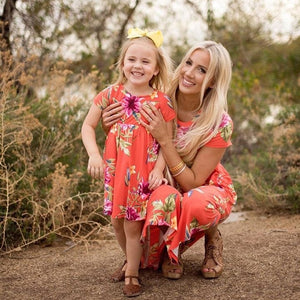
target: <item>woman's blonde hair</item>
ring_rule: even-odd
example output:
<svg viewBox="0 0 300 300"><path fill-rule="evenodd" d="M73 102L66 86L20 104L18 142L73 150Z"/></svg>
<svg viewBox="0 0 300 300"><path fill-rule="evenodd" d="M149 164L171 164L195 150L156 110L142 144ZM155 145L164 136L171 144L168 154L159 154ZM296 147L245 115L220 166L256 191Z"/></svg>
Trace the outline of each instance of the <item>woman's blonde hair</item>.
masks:
<svg viewBox="0 0 300 300"><path fill-rule="evenodd" d="M170 83L170 75L172 71L172 63L170 57L167 55L162 47L157 48L151 39L147 37L139 37L135 38L126 40L122 46L121 50L117 64L117 68L119 73L119 75L115 84L124 84L127 80L124 74L123 69L124 61L126 53L129 47L133 44L137 42L144 42L146 47L151 47L155 50L156 56L156 61L159 72L155 77L154 75L148 84L153 88L164 92L167 90Z"/></svg>
<svg viewBox="0 0 300 300"><path fill-rule="evenodd" d="M181 69L194 51L200 49L208 52L210 56L210 61L207 72L204 79L199 97L199 104L195 112L201 111L199 115L195 117L191 128L184 136L180 137L176 144L178 152L183 159L187 164L191 165L199 149L207 143L210 139L216 135L222 120L223 113L227 110L227 94L231 80L232 68L232 64L230 56L227 50L219 43L212 41L205 41L195 45L188 51L175 71L168 94L172 99L177 112L177 98L180 93L178 88Z"/></svg>

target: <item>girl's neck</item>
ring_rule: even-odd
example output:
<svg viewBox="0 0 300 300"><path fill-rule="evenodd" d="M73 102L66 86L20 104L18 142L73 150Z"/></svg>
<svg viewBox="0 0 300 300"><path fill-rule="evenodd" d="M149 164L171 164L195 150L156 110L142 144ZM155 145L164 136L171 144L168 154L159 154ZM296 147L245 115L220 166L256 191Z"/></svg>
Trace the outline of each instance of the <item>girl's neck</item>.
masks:
<svg viewBox="0 0 300 300"><path fill-rule="evenodd" d="M125 89L131 94L136 96L140 96L152 94L152 93L154 89L148 85L146 86L141 86L133 85L127 82L124 85Z"/></svg>

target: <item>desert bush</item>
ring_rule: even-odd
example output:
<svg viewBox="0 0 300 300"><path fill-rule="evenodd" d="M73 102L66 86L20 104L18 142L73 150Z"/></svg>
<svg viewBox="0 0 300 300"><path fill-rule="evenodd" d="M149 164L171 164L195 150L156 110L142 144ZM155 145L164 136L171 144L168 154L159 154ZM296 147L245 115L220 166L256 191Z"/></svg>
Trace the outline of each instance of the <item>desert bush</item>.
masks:
<svg viewBox="0 0 300 300"><path fill-rule="evenodd" d="M72 74L65 65L60 63L51 66L47 74L48 83L47 87L48 91L41 99L37 96L35 88L42 84L44 79L41 67L37 62L37 58L29 58L22 63L15 63L8 52L5 55L5 63L1 71L0 118L0 247L3 252L7 253L36 242L51 239L56 236L63 236L78 241L84 241L91 238L95 232L101 231L108 222L102 214L102 182L92 182L85 173L87 158L80 139L80 130L82 119L86 112L86 104L81 100L65 103L60 102L62 92Z"/></svg>
<svg viewBox="0 0 300 300"><path fill-rule="evenodd" d="M226 158L226 164L234 178L238 192L239 202L248 208L257 209L257 208L270 210L285 211L300 213L299 184L299 148L300 144L299 135L299 105L297 101L299 97L299 79L293 69L295 64L300 63L295 60L295 54L299 49L299 39L289 46L274 46L274 48L266 48L261 50L261 59L256 55L254 64L250 64L248 68L243 65L235 65L230 95L230 109L235 122L235 127L233 139L234 143ZM266 58L272 62L263 68ZM293 66L289 68L291 72L287 72L288 65Z"/></svg>

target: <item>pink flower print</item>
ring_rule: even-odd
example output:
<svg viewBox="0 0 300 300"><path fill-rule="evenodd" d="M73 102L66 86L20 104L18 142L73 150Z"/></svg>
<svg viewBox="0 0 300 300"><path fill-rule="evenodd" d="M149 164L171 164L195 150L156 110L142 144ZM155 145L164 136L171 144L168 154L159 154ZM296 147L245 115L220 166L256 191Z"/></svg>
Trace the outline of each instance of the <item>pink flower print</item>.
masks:
<svg viewBox="0 0 300 300"><path fill-rule="evenodd" d="M131 115L139 112L141 107L141 103L140 99L136 96L128 94L125 94L127 95L123 98L122 103L125 113L127 117Z"/></svg>
<svg viewBox="0 0 300 300"><path fill-rule="evenodd" d="M158 154L159 152L160 146L158 142L156 141L154 141L153 144L153 150L154 154Z"/></svg>
<svg viewBox="0 0 300 300"><path fill-rule="evenodd" d="M105 177L105 184L108 184L111 180L111 176L109 172L109 168L108 167L104 169L106 170L103 172L105 172L104 176L105 174L104 179Z"/></svg>
<svg viewBox="0 0 300 300"><path fill-rule="evenodd" d="M144 199L147 198L150 194L151 192L149 188L149 182L145 182L143 179L139 184L137 194L138 192L138 196L139 194L143 200Z"/></svg>
<svg viewBox="0 0 300 300"><path fill-rule="evenodd" d="M104 215L111 215L112 213L112 201L111 201L108 199L104 199L103 211Z"/></svg>
<svg viewBox="0 0 300 300"><path fill-rule="evenodd" d="M127 207L126 210L126 219L129 220L137 220L139 217L138 213L136 212L135 208L131 207Z"/></svg>
<svg viewBox="0 0 300 300"><path fill-rule="evenodd" d="M230 118L228 114L223 114L222 121L220 125L221 128L225 127L230 121Z"/></svg>

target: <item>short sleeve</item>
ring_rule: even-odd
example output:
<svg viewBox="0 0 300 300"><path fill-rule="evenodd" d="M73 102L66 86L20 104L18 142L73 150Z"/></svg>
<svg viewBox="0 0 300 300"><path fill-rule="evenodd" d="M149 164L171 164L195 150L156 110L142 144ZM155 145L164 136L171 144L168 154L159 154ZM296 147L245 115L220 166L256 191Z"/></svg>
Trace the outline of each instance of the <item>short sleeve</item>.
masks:
<svg viewBox="0 0 300 300"><path fill-rule="evenodd" d="M219 148L224 148L228 147L232 145L231 140L231 138L233 130L233 122L229 115L225 113L224 112L221 124L217 133L207 144L205 144L206 147Z"/></svg>
<svg viewBox="0 0 300 300"><path fill-rule="evenodd" d="M110 98L112 90L112 88L111 86L106 88L97 94L93 100L93 103L97 106L102 110L106 108L110 103Z"/></svg>
<svg viewBox="0 0 300 300"><path fill-rule="evenodd" d="M175 119L176 115L175 111L173 107L171 99L167 96L168 95L163 94L161 96L160 108L162 114L166 122L168 122L174 119Z"/></svg>

